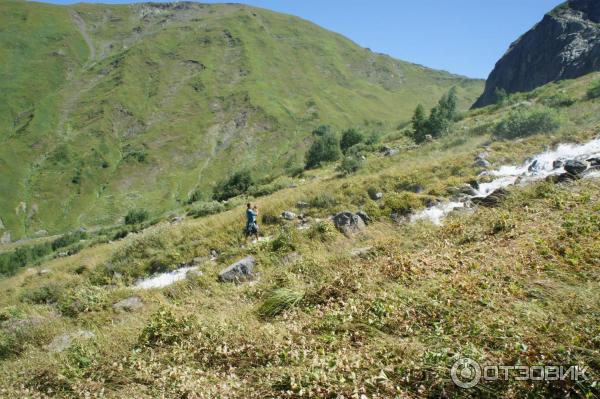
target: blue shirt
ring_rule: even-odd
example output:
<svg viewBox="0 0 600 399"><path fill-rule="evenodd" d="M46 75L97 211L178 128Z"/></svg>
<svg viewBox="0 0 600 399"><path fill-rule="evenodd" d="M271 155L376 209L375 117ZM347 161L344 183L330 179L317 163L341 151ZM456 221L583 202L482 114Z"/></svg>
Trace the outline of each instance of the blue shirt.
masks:
<svg viewBox="0 0 600 399"><path fill-rule="evenodd" d="M250 225L256 222L256 217L257 215L255 211L251 209L247 209L246 213L247 219L247 225Z"/></svg>

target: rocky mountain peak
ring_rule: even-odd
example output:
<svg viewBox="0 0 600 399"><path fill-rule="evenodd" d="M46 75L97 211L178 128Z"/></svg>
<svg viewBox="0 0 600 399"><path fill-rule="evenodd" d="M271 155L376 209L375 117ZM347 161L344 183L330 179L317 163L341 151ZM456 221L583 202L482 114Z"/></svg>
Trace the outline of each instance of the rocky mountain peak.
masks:
<svg viewBox="0 0 600 399"><path fill-rule="evenodd" d="M473 107L481 107L494 102L496 89L503 89L508 93L529 91L548 82L579 77L588 73L600 70L600 2L596 0L571 0L560 5L544 16L542 20L512 44L506 53L497 63L487 80L484 92Z"/></svg>

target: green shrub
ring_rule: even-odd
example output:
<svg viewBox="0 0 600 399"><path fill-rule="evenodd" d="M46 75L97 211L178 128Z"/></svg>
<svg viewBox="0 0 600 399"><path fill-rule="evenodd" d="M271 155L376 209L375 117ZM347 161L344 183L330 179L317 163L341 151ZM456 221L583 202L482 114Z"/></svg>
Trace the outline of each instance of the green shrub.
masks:
<svg viewBox="0 0 600 399"><path fill-rule="evenodd" d="M404 192L402 193L390 193L385 197L384 201L385 207L394 213L398 213L400 215L405 216L411 213L415 209L421 206L421 202L415 194L408 192Z"/></svg>
<svg viewBox="0 0 600 399"><path fill-rule="evenodd" d="M75 342L67 348L61 356L61 367L64 375L73 378L79 378L83 377L97 364L100 359L100 356L93 346L89 345L84 345L79 342Z"/></svg>
<svg viewBox="0 0 600 399"><path fill-rule="evenodd" d="M557 111L542 107L536 107L528 109L518 109L511 112L501 121L497 124L494 130L494 136L498 138L509 139L531 135L544 132L549 132L560 128L560 119Z"/></svg>
<svg viewBox="0 0 600 399"><path fill-rule="evenodd" d="M152 316L150 320L144 328L138 338L138 345L141 347L158 347L171 345L181 341L181 339L193 332L194 328L193 320L187 316L179 318L174 315L170 310L160 309Z"/></svg>
<svg viewBox="0 0 600 399"><path fill-rule="evenodd" d="M262 213L261 218L261 222L266 225L274 225L279 223L281 218L277 215L272 214L267 212L268 213Z"/></svg>
<svg viewBox="0 0 600 399"><path fill-rule="evenodd" d="M222 212L226 210L226 206L220 202L214 201L209 202L203 202L198 204L194 208L187 212L187 215L195 218L202 217Z"/></svg>
<svg viewBox="0 0 600 399"><path fill-rule="evenodd" d="M304 298L304 292L285 288L279 288L270 293L258 310L259 315L264 318L274 317L295 306Z"/></svg>
<svg viewBox="0 0 600 399"><path fill-rule="evenodd" d="M63 315L71 317L74 317L82 313L92 312L104 309L108 304L108 297L106 289L94 286L81 286L69 290L63 291L61 294L57 304L58 308Z"/></svg>
<svg viewBox="0 0 600 399"><path fill-rule="evenodd" d="M593 81L592 83L586 94L588 99L594 99L600 97L600 79Z"/></svg>
<svg viewBox="0 0 600 399"><path fill-rule="evenodd" d="M141 223L148 219L149 215L148 211L144 209L134 209L129 211L125 217L124 222L127 225L131 225Z"/></svg>
<svg viewBox="0 0 600 399"><path fill-rule="evenodd" d="M84 231L77 231L65 234L58 238L53 241L51 245L53 250L55 250L66 247L71 244L76 243L83 239L87 238L87 233Z"/></svg>
<svg viewBox="0 0 600 399"><path fill-rule="evenodd" d="M509 96L505 89L496 87L494 90L493 103L496 105L500 106L504 105L507 101L509 97Z"/></svg>
<svg viewBox="0 0 600 399"><path fill-rule="evenodd" d="M248 170L243 170L235 173L228 178L222 181L214 188L213 199L219 201L223 201L236 196L246 193L252 184L253 182L252 176Z"/></svg>
<svg viewBox="0 0 600 399"><path fill-rule="evenodd" d="M369 144L364 143L360 143L351 147L347 150L346 155L349 156L359 157L366 154L366 153L373 152L377 152L380 148L381 147L375 144L377 143Z"/></svg>
<svg viewBox="0 0 600 399"><path fill-rule="evenodd" d="M188 201L187 199L187 204L191 204L205 199L207 198L206 191L200 189L196 189L192 191L192 192L189 196Z"/></svg>
<svg viewBox="0 0 600 399"><path fill-rule="evenodd" d="M28 288L22 293L20 297L21 301L29 303L38 304L50 304L58 302L65 288L63 284L56 282L49 282L36 287Z"/></svg>
<svg viewBox="0 0 600 399"><path fill-rule="evenodd" d="M261 185L253 186L248 190L248 194L249 194L255 197L264 196L269 195L284 188L288 186L285 181L277 181Z"/></svg>
<svg viewBox="0 0 600 399"><path fill-rule="evenodd" d="M360 143L364 141L364 135L356 129L352 128L346 130L342 132L342 136L340 142L340 146L342 153L346 154L347 150L353 146Z"/></svg>
<svg viewBox="0 0 600 399"><path fill-rule="evenodd" d="M326 192L323 192L318 194L309 201L310 206L317 208L325 209L330 208L338 204L338 201L336 197Z"/></svg>
<svg viewBox="0 0 600 399"><path fill-rule="evenodd" d="M122 160L125 162L132 161L136 161L139 163L146 163L148 156L147 152L145 148L137 148L129 144L122 148Z"/></svg>
<svg viewBox="0 0 600 399"><path fill-rule="evenodd" d="M15 250L0 254L0 275L9 276L15 274L18 269L32 263L56 250L72 245L87 237L87 234L83 231L75 231L77 232L67 233L52 241L34 245L17 247ZM71 246L69 252L74 253L78 251L78 246Z"/></svg>
<svg viewBox="0 0 600 399"><path fill-rule="evenodd" d="M553 94L542 99L541 102L545 105L552 108L558 108L572 106L576 101L566 93L561 91L557 93Z"/></svg>
<svg viewBox="0 0 600 399"><path fill-rule="evenodd" d="M32 325L24 325L16 328L6 329L0 329L0 360L9 358L13 356L17 356L25 351L30 346L38 345L40 339L39 334L40 328Z"/></svg>
<svg viewBox="0 0 600 399"><path fill-rule="evenodd" d="M340 172L346 175L353 173L360 169L362 166L362 160L355 156L346 156L342 161L337 169Z"/></svg>
<svg viewBox="0 0 600 399"><path fill-rule="evenodd" d="M281 230L277 236L270 242L272 251L279 252L289 252L293 251L297 249L298 235L296 229L290 226L284 226Z"/></svg>
<svg viewBox="0 0 600 399"><path fill-rule="evenodd" d="M320 222L313 224L308 231L308 237L312 240L318 239L323 242L327 242L333 240L337 234L337 230L333 224L329 221L320 221Z"/></svg>
<svg viewBox="0 0 600 399"><path fill-rule="evenodd" d="M450 128L457 115L457 99L456 90L453 86L449 92L441 97L437 105L430 110L429 119L425 118L425 111L421 104L416 107L412 119L412 130L411 135L415 142L419 143L424 141L426 136L430 135L433 137L437 137L447 132Z"/></svg>
<svg viewBox="0 0 600 399"><path fill-rule="evenodd" d="M306 155L305 167L308 169L319 166L321 163L335 161L339 159L341 154L338 137L328 128L319 130L320 128L312 132L314 140Z"/></svg>
<svg viewBox="0 0 600 399"><path fill-rule="evenodd" d="M300 164L293 164L295 165L286 166L285 168L285 172L287 176L293 177L297 177L301 176L304 172L304 166Z"/></svg>

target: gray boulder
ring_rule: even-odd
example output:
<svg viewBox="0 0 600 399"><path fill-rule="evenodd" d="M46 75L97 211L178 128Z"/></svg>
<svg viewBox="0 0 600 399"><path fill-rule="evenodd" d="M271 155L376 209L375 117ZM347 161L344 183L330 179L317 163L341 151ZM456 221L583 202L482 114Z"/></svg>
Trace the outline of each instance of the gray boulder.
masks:
<svg viewBox="0 0 600 399"><path fill-rule="evenodd" d="M367 225L372 222L372 220L365 211L359 211L355 214L360 217L366 225Z"/></svg>
<svg viewBox="0 0 600 399"><path fill-rule="evenodd" d="M578 175L586 170L588 166L587 162L576 160L567 160L564 165L563 168L564 166L565 171L573 175Z"/></svg>
<svg viewBox="0 0 600 399"><path fill-rule="evenodd" d="M140 297L137 296L133 296L122 300L118 302L113 305L113 309L117 310L118 311L132 311L140 308L143 307L143 304Z"/></svg>
<svg viewBox="0 0 600 399"><path fill-rule="evenodd" d="M564 161L559 159L558 160L554 160L552 165L553 169L557 169L563 167Z"/></svg>
<svg viewBox="0 0 600 399"><path fill-rule="evenodd" d="M368 193L370 198L375 201L379 200L383 198L383 193L381 192L376 192L372 191Z"/></svg>
<svg viewBox="0 0 600 399"><path fill-rule="evenodd" d="M585 160L593 167L600 166L600 157L595 157Z"/></svg>
<svg viewBox="0 0 600 399"><path fill-rule="evenodd" d="M455 187L451 187L448 191L452 194L455 195L467 195L471 196L476 195L476 190L469 184L468 183L464 183L459 186Z"/></svg>
<svg viewBox="0 0 600 399"><path fill-rule="evenodd" d="M473 197L471 200L474 204L488 207L492 207L497 206L508 193L507 189L502 188L498 188L491 193L487 196L483 197Z"/></svg>
<svg viewBox="0 0 600 399"><path fill-rule="evenodd" d="M35 326L42 324L46 320L43 316L32 315L17 319L13 318L0 322L0 328L13 332L22 331Z"/></svg>
<svg viewBox="0 0 600 399"><path fill-rule="evenodd" d="M11 243L11 236L10 232L6 231L1 237L0 240L0 244L6 244Z"/></svg>
<svg viewBox="0 0 600 399"><path fill-rule="evenodd" d="M337 229L347 236L351 236L355 234L359 233L365 229L365 223L361 217L348 211L343 211L333 216L333 222Z"/></svg>
<svg viewBox="0 0 600 399"><path fill-rule="evenodd" d="M296 218L296 214L290 211L283 211L281 215L283 219L288 220L293 220Z"/></svg>
<svg viewBox="0 0 600 399"><path fill-rule="evenodd" d="M219 280L222 282L233 282L237 283L251 280L255 278L254 268L256 264L255 260L252 256L248 256L230 265L219 273Z"/></svg>
<svg viewBox="0 0 600 399"><path fill-rule="evenodd" d="M373 251L373 247L371 246L367 246L369 247L356 248L351 250L350 255L354 257L364 257L368 255Z"/></svg>
<svg viewBox="0 0 600 399"><path fill-rule="evenodd" d="M382 148L381 146L380 152L385 156L391 156L396 155L399 151L398 149L389 147L390 146L383 146Z"/></svg>
<svg viewBox="0 0 600 399"><path fill-rule="evenodd" d="M302 256L297 252L292 252L288 254L287 254L281 258L281 262L284 266L288 266L294 264L300 260L301 260Z"/></svg>
<svg viewBox="0 0 600 399"><path fill-rule="evenodd" d="M487 168L491 166L490 162L485 159L481 158L480 158L475 161L474 166L478 167Z"/></svg>
<svg viewBox="0 0 600 399"><path fill-rule="evenodd" d="M50 344L46 345L46 349L51 352L61 352L68 348L72 344L74 340L80 340L89 339L95 337L95 335L93 332L86 330L79 330L72 333L60 335L55 337Z"/></svg>

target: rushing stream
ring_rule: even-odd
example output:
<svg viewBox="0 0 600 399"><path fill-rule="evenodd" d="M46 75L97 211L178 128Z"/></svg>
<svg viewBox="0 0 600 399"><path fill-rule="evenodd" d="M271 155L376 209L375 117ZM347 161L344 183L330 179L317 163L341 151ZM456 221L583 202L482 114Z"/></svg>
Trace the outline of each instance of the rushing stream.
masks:
<svg viewBox="0 0 600 399"><path fill-rule="evenodd" d="M523 185L535 181L543 180L549 176L565 174L564 165L565 160L579 160L584 161L591 158L600 157L600 137L584 144L559 144L555 150L547 151L530 158L520 165L507 165L485 173L496 178L489 183L480 183L474 194L464 196L458 200L436 204L412 215L411 221L427 219L433 223L439 225L447 214L456 209L469 206L471 200L476 197L487 197L496 190L518 183ZM591 170L586 171L585 178L600 177L600 171L597 167Z"/></svg>
<svg viewBox="0 0 600 399"><path fill-rule="evenodd" d="M182 280L186 278L188 272L198 269L198 266L191 266L187 267L184 267L168 272L157 274L153 276L143 279L138 280L134 286L134 288L142 289L161 288L172 284L178 281Z"/></svg>

